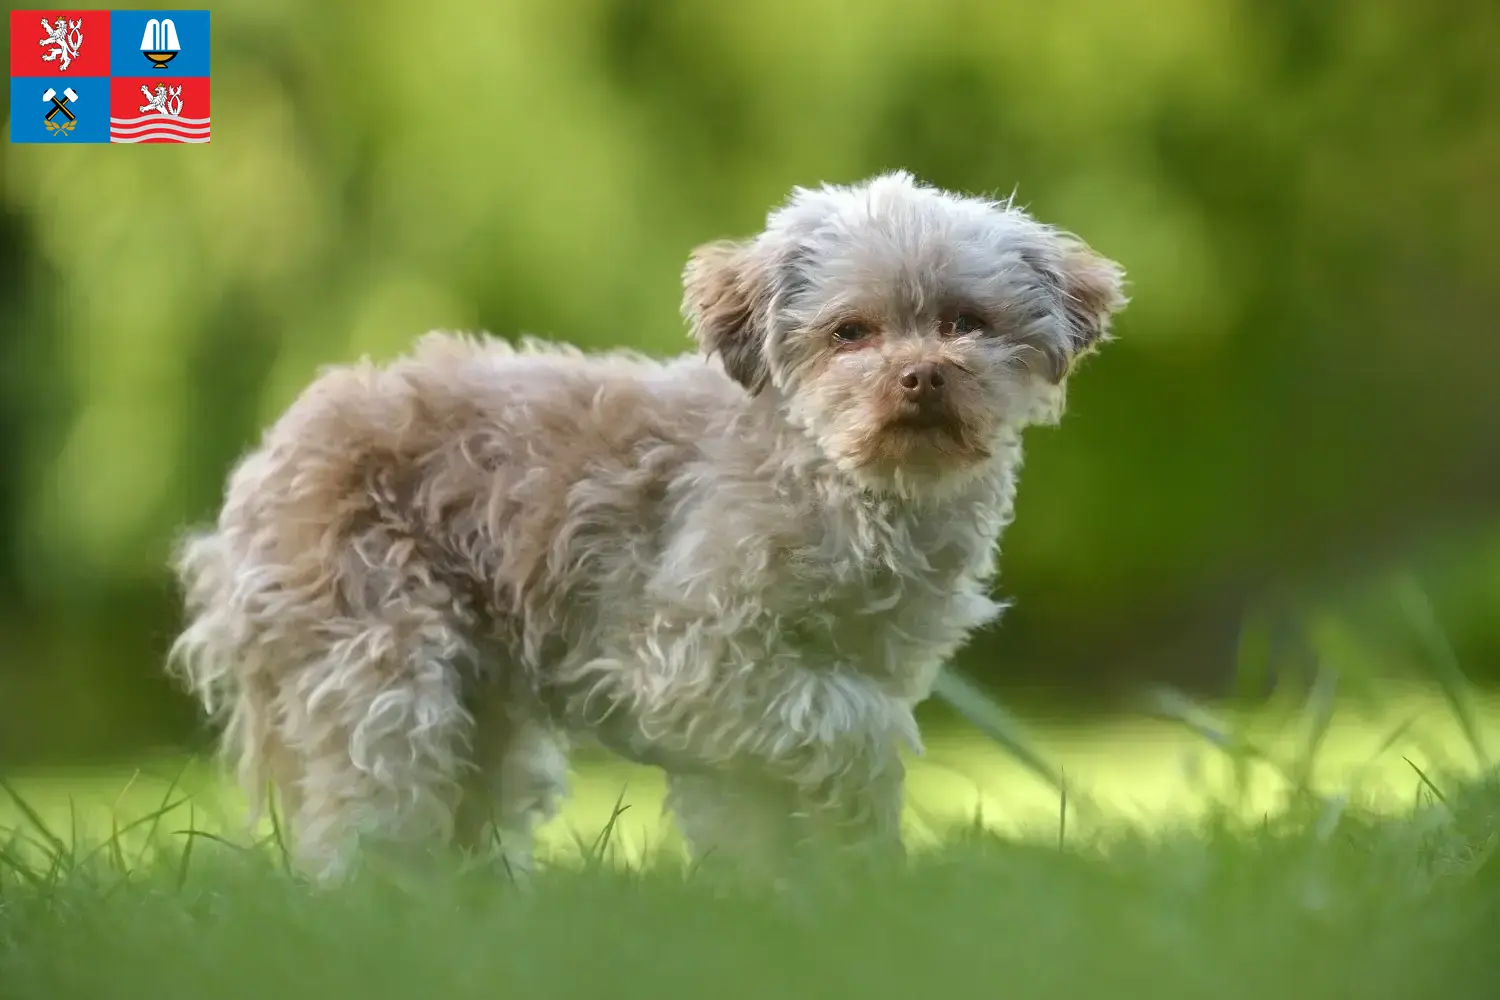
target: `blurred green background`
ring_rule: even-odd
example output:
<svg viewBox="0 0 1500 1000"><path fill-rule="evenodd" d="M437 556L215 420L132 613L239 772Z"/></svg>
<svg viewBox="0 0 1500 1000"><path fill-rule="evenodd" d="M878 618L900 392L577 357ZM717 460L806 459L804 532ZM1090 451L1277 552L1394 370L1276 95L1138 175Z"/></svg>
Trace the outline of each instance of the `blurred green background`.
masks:
<svg viewBox="0 0 1500 1000"><path fill-rule="evenodd" d="M666 353L688 347L677 312L680 268L697 242L752 233L790 188L906 166L937 185L1017 197L1042 219L1074 230L1129 269L1133 296L1114 343L1075 378L1064 426L1032 433L1017 521L1005 540L1001 589L1017 601L1002 627L971 645L960 665L988 687L1047 712L1098 712L1154 680L1225 695L1250 633L1260 661L1290 673L1325 653L1329 621L1368 676L1410 673L1422 652L1391 594L1395 578L1423 587L1466 670L1500 681L1500 330L1500 6L1387 0L994 0L990 2L617 0L312 3L240 0L213 4L213 140L207 147L0 148L0 764L113 759L202 739L192 707L161 679L160 662L178 619L165 553L180 526L213 516L227 468L322 364L397 353L426 328L480 328Z"/></svg>

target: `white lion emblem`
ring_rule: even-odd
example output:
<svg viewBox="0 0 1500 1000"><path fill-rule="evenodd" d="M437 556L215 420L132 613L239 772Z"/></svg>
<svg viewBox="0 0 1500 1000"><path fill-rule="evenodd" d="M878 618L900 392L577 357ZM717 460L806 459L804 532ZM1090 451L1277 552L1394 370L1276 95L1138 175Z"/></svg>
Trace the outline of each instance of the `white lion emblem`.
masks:
<svg viewBox="0 0 1500 1000"><path fill-rule="evenodd" d="M158 112L169 117L178 117L181 113L183 105L180 85L169 89L165 84L157 84L154 94L143 85L139 88L148 103L138 109L143 113L154 111Z"/></svg>
<svg viewBox="0 0 1500 1000"><path fill-rule="evenodd" d="M78 54L83 40L82 21L69 21L62 17L58 17L52 26L43 18L40 22L47 36L38 41L41 46L53 46L55 47L41 58L46 62L61 60L60 69L65 72Z"/></svg>

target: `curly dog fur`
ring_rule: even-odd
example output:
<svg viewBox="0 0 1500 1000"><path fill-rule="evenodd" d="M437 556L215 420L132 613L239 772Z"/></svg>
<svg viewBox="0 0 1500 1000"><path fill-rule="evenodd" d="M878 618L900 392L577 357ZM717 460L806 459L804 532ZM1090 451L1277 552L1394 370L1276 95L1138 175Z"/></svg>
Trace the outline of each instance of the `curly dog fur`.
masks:
<svg viewBox="0 0 1500 1000"><path fill-rule="evenodd" d="M486 843L492 819L509 865L528 866L532 833L565 795L569 742L587 738L668 770L670 808L695 852L718 848L749 863L806 840L899 846L903 748L921 748L913 713L945 660L1003 608L990 595L1000 535L1011 518L1024 426L1058 419L1072 363L1102 341L1123 300L1121 268L1014 206L941 192L897 171L858 185L797 189L754 239L699 248L685 270L684 312L703 351L663 362L624 352L590 355L560 346L434 333L384 367L367 362L324 370L232 472L216 526L186 536L175 557L189 615L170 664L223 727L223 747L258 810L269 784L284 803L298 864L315 879L342 878L369 846Z"/></svg>

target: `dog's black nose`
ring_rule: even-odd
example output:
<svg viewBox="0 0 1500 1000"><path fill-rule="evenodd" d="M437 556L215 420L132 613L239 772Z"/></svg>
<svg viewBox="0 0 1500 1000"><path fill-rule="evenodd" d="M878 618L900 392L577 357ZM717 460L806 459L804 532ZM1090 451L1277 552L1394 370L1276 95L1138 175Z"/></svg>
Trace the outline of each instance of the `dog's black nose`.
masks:
<svg viewBox="0 0 1500 1000"><path fill-rule="evenodd" d="M945 384L945 379L939 366L930 362L922 362L909 366L902 370L898 381L907 399L913 403L924 404L932 403L940 397Z"/></svg>

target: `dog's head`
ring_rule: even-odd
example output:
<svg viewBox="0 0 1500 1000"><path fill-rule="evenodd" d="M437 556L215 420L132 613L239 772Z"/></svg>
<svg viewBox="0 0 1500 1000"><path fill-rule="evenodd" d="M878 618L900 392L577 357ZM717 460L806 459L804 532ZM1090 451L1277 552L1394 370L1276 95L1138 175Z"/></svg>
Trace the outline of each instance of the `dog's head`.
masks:
<svg viewBox="0 0 1500 1000"><path fill-rule="evenodd" d="M838 466L869 487L908 489L959 478L983 464L1008 428L1056 418L1061 411L1065 381L1076 360L1107 338L1111 316L1124 305L1122 269L1075 238L1037 222L1010 204L960 197L920 184L905 172L894 172L859 185L795 190L787 204L770 214L764 233L745 243L712 243L695 251L684 272L684 311L703 350L718 356L729 374L752 394L771 393L790 421L806 430Z"/></svg>

